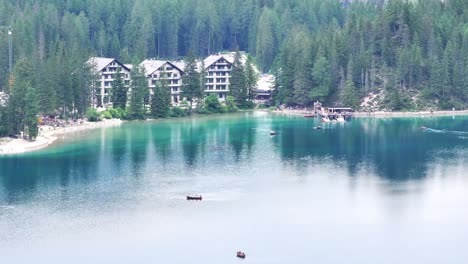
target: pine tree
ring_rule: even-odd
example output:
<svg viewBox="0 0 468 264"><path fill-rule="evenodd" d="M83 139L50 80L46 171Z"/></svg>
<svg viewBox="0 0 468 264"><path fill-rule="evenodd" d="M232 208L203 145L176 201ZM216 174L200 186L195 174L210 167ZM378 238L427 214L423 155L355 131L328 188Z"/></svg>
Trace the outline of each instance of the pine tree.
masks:
<svg viewBox="0 0 468 264"><path fill-rule="evenodd" d="M15 79L15 82L10 93L10 95L7 107L7 114L8 130L9 134L17 135L24 130L25 123L26 101L27 90L32 86L31 83L33 79L34 74L32 65L27 59L21 59L15 66L13 75Z"/></svg>
<svg viewBox="0 0 468 264"><path fill-rule="evenodd" d="M36 91L34 88L30 87L27 90L26 94L25 117L25 126L26 128L24 132L28 135L29 140L34 140L38 135L39 130L38 127L38 115L37 117L39 107L38 104L38 100L37 96Z"/></svg>
<svg viewBox="0 0 468 264"><path fill-rule="evenodd" d="M112 84L112 100L113 108L119 108L124 110L126 108L127 102L127 92L128 94L127 88L124 83L122 74L119 67L118 69L117 67L117 71L114 77L114 80Z"/></svg>
<svg viewBox="0 0 468 264"><path fill-rule="evenodd" d="M352 76L352 74L353 76L351 64L352 66L351 59L349 64L348 62L348 69L346 79L345 86L342 92L341 99L344 106L348 106L356 109L359 105L359 100L355 87Z"/></svg>
<svg viewBox="0 0 468 264"><path fill-rule="evenodd" d="M255 70L253 64L252 59L250 55L248 55L245 67L245 80L246 86L247 98L248 100L253 101L255 98L258 80L259 78L258 74Z"/></svg>
<svg viewBox="0 0 468 264"><path fill-rule="evenodd" d="M3 137L8 135L8 123L6 107L0 105L0 137Z"/></svg>
<svg viewBox="0 0 468 264"><path fill-rule="evenodd" d="M237 49L234 57L234 61L232 67L230 82L229 91L230 95L234 97L235 100L238 107L243 108L246 106L247 95L246 86L246 79L243 65L241 61L241 52Z"/></svg>
<svg viewBox="0 0 468 264"><path fill-rule="evenodd" d="M165 80L162 80L155 86L153 95L151 98L151 116L154 118L164 118L168 117L171 104L171 100L170 93L169 89Z"/></svg>
<svg viewBox="0 0 468 264"><path fill-rule="evenodd" d="M50 85L48 78L50 78L50 74L52 70L52 61L47 61L42 64L42 67L39 67L36 72L37 75L36 80L38 80L38 87L37 85L40 111L45 114L53 114L57 109L57 97L54 86Z"/></svg>
<svg viewBox="0 0 468 264"><path fill-rule="evenodd" d="M200 83L200 79L201 79L200 75L197 71L195 58L192 52L189 51L186 61L185 72L182 78L182 96L189 102L190 106L190 111L192 111L193 103L195 100L203 98L203 89Z"/></svg>
<svg viewBox="0 0 468 264"><path fill-rule="evenodd" d="M130 98L129 111L128 115L129 119L145 119L145 113L146 111L144 107L144 101L143 103L145 93L148 88L148 84L144 74L144 70L140 68L135 65L133 68L134 69L131 73L131 87Z"/></svg>
<svg viewBox="0 0 468 264"><path fill-rule="evenodd" d="M273 11L267 7L263 9L263 11L259 19L258 26L256 42L256 55L258 59L259 64L262 70L266 70L270 68L270 67L273 62L276 51L277 46L276 41L275 31L276 23L274 11Z"/></svg>
<svg viewBox="0 0 468 264"><path fill-rule="evenodd" d="M73 92L74 108L77 114L81 115L85 114L87 109L92 103L92 95L93 97L92 85L91 85L93 77L92 75L91 66L85 63L81 63L81 60L77 60L79 64L82 64L82 66L75 70L72 74L72 79L71 84Z"/></svg>
<svg viewBox="0 0 468 264"><path fill-rule="evenodd" d="M312 71L313 85L314 83L312 90L310 94L312 100L318 100L322 101L329 95L330 91L331 82L330 67L328 61L324 56L321 56L316 59Z"/></svg>

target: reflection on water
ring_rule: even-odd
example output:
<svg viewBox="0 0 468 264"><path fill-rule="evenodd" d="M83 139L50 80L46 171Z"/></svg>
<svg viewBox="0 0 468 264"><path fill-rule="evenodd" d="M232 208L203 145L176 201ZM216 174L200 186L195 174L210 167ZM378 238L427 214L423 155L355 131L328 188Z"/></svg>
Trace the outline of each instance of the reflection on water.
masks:
<svg viewBox="0 0 468 264"><path fill-rule="evenodd" d="M275 141L278 151L283 159L295 162L304 158L319 160L325 156L336 162L342 161L349 171L354 176L361 166L366 166L374 168L377 175L388 180L396 181L425 178L425 172L428 162L441 156L448 161L463 158L465 153L459 149L467 146L467 142L448 133L444 135L429 135L419 129L421 125L429 123L434 125L454 127L468 130L466 118L460 118L456 120L398 119L372 119L355 121L344 124L326 124L323 130L314 130L310 131L310 127L305 126L298 129L298 125L284 126L279 125L274 129L282 131Z"/></svg>
<svg viewBox="0 0 468 264"><path fill-rule="evenodd" d="M464 263L450 260L467 259L467 254L457 253L455 243L468 243L468 215L459 209L468 207L468 198L464 191L468 186L468 141L457 133L435 133L419 129L423 126L439 131L468 131L468 117L405 119L356 119L350 122L322 124L323 130L313 130L319 124L317 120L257 113L238 114L166 121L126 123L119 128L109 128L85 132L45 150L28 154L0 158L0 253L10 260L21 255L18 250L27 246L33 249L30 254L23 255L25 263L35 259L50 260L47 256L60 249L56 262L93 263L105 262L128 263L123 256L144 262L189 263L194 259L206 263L230 263L237 260L225 257L240 249L247 251L248 261L255 263L310 263L311 258L321 263L402 263L405 256L413 254L415 263L421 263L423 255L410 252L437 247L440 240L453 247L439 248L439 255L431 255L429 262ZM204 194L203 203L188 203L182 198L191 193ZM77 255L73 250L76 246L90 251L88 256ZM284 251L291 254L272 258L270 252ZM134 244L140 245L134 251L122 253ZM96 249L104 246L110 251L105 254ZM361 248L371 248L372 252L363 252ZM277 135L270 136L269 130L277 131ZM186 254L178 254L182 248ZM389 261L381 261L384 255Z"/></svg>
<svg viewBox="0 0 468 264"><path fill-rule="evenodd" d="M130 175L134 177L143 176L146 170L178 171L187 176L198 170L209 171L212 166L240 166L247 165L260 168L266 166L273 167L290 164L298 171L303 167L331 165L345 168L350 176L359 176L363 169L372 174L392 182L418 180L428 176L427 172L435 162L454 163L466 161L466 148L468 141L451 133L432 133L428 130L419 130L422 125L438 131L468 131L468 118L396 119L356 119L349 123L323 124L323 130L311 129L319 123L315 120L283 116L276 116L261 114L244 114L213 118L186 119L179 121L151 122L138 122L126 124L121 128L96 130L75 138L71 143L61 144L45 151L0 159L0 185L6 203L11 204L29 198L39 186L58 187L66 188L72 183L92 184L100 178L116 178ZM258 164L258 158L268 156L269 164ZM277 136L269 136L270 129L278 132ZM281 164L273 164L279 158Z"/></svg>

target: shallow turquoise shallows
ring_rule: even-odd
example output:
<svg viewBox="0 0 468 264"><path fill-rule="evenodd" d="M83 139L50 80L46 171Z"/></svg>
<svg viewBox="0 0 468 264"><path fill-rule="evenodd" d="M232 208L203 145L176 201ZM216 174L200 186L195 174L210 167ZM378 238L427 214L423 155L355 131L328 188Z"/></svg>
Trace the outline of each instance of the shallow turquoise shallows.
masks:
<svg viewBox="0 0 468 264"><path fill-rule="evenodd" d="M163 121L129 122L120 127L91 130L59 140L47 149L23 155L0 157L0 263L217 263L347 263L468 263L468 117L369 119L355 119L346 123L320 123L314 119L256 112ZM202 195L203 201L186 201L186 195ZM246 253L245 261L235 258L238 249ZM324 129L312 129L319 124ZM271 129L278 134L271 137Z"/></svg>

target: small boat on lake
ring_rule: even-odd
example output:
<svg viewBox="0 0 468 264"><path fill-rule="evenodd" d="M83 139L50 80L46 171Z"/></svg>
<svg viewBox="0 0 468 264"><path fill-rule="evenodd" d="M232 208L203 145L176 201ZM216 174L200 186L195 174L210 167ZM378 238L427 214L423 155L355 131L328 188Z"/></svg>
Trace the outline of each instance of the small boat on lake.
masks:
<svg viewBox="0 0 468 264"><path fill-rule="evenodd" d="M270 131L270 135L276 135L277 134L276 131Z"/></svg>
<svg viewBox="0 0 468 264"><path fill-rule="evenodd" d="M200 201L202 200L202 196L200 195L188 195L187 198L187 200L200 200Z"/></svg>
<svg viewBox="0 0 468 264"><path fill-rule="evenodd" d="M323 128L320 126L315 126L317 127L313 127L313 129L319 130Z"/></svg>
<svg viewBox="0 0 468 264"><path fill-rule="evenodd" d="M244 252L238 251L237 253L237 257L240 258L245 259L246 255Z"/></svg>

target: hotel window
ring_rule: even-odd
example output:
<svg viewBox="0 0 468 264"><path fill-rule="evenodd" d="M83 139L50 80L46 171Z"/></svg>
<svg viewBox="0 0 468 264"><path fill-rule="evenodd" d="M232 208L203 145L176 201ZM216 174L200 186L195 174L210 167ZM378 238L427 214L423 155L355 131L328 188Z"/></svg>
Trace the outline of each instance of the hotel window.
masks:
<svg viewBox="0 0 468 264"><path fill-rule="evenodd" d="M213 90L213 85L208 85L207 88L207 90Z"/></svg>
<svg viewBox="0 0 468 264"><path fill-rule="evenodd" d="M213 83L213 78L208 78L207 81L207 83Z"/></svg>
<svg viewBox="0 0 468 264"><path fill-rule="evenodd" d="M222 70L226 67L223 65L219 65L218 68L218 70Z"/></svg>
<svg viewBox="0 0 468 264"><path fill-rule="evenodd" d="M173 92L177 92L178 90L178 88L177 87L173 87L172 90Z"/></svg>

